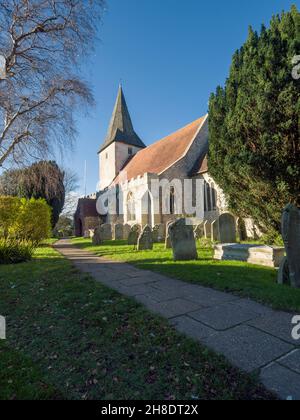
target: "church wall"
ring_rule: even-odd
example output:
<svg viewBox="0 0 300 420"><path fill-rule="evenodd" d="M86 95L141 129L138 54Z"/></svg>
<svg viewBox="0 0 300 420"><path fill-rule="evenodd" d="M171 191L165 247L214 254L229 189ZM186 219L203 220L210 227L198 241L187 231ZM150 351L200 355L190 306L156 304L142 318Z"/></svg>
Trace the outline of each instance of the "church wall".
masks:
<svg viewBox="0 0 300 420"><path fill-rule="evenodd" d="M138 152L142 149L137 147L128 145L124 143L116 142L115 145L115 162L116 174L118 174L124 166L124 165L131 157L132 156L138 153ZM132 155L129 154L129 149L131 149L132 153Z"/></svg>

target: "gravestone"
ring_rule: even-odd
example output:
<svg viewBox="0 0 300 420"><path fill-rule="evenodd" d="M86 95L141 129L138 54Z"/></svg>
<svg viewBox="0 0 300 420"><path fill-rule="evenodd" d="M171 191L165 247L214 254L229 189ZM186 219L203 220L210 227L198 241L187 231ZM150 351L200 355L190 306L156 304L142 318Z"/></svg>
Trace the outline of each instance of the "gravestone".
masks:
<svg viewBox="0 0 300 420"><path fill-rule="evenodd" d="M216 220L212 222L211 227L211 238L213 242L217 242L220 241L219 223L219 221L217 218Z"/></svg>
<svg viewBox="0 0 300 420"><path fill-rule="evenodd" d="M100 227L99 227L95 229L93 238L92 239L93 245L97 246L102 244L101 231Z"/></svg>
<svg viewBox="0 0 300 420"><path fill-rule="evenodd" d="M169 221L166 226L166 230L165 245L165 249L170 249L172 248L169 229L170 225L174 222L173 221Z"/></svg>
<svg viewBox="0 0 300 420"><path fill-rule="evenodd" d="M246 224L243 218L240 217L238 220L237 225L238 229L238 233L239 239L242 243L242 241L247 241L248 238Z"/></svg>
<svg viewBox="0 0 300 420"><path fill-rule="evenodd" d="M285 285L291 285L290 281L289 270L288 260L287 257L284 257L280 265L278 273L278 284Z"/></svg>
<svg viewBox="0 0 300 420"><path fill-rule="evenodd" d="M123 240L124 236L124 225L122 224L115 224L113 228L113 240L119 241L117 240Z"/></svg>
<svg viewBox="0 0 300 420"><path fill-rule="evenodd" d="M195 227L194 232L194 236L196 240L201 240L199 239L203 238L204 234L204 222L203 222L199 224Z"/></svg>
<svg viewBox="0 0 300 420"><path fill-rule="evenodd" d="M221 215L220 215L218 219L219 239L221 243L236 243L236 222L234 216L229 213L225 213Z"/></svg>
<svg viewBox="0 0 300 420"><path fill-rule="evenodd" d="M204 235L205 239L210 239L211 237L211 223L209 221L205 221L204 224Z"/></svg>
<svg viewBox="0 0 300 420"><path fill-rule="evenodd" d="M163 224L158 224L153 227L153 233L152 231L153 237L153 241L154 243L158 242L162 242L164 240L165 234L165 228Z"/></svg>
<svg viewBox="0 0 300 420"><path fill-rule="evenodd" d="M244 244L230 243L228 244L219 244L214 246L214 259L219 260L240 261L247 262L251 264L261 265L269 267L276 268L280 267L281 263L284 258L284 247L273 247L264 245L248 244Z"/></svg>
<svg viewBox="0 0 300 420"><path fill-rule="evenodd" d="M140 233L140 226L138 225L133 225L131 228L128 238L128 245L132 245L136 246L137 244Z"/></svg>
<svg viewBox="0 0 300 420"><path fill-rule="evenodd" d="M285 246L287 257L287 265L283 266L281 272L281 278L279 278L279 282L283 284L287 282L286 278L287 274L287 267L289 280L290 285L294 288L300 288L300 210L290 203L283 211L282 220L282 235Z"/></svg>
<svg viewBox="0 0 300 420"><path fill-rule="evenodd" d="M153 244L152 231L149 225L146 225L143 230L138 239L137 248L138 251L147 250L152 250L153 248Z"/></svg>
<svg viewBox="0 0 300 420"><path fill-rule="evenodd" d="M131 226L127 224L126 223L123 227L123 238L124 240L128 240L129 235L131 230Z"/></svg>
<svg viewBox="0 0 300 420"><path fill-rule="evenodd" d="M107 241L112 240L112 228L110 224L104 224L100 226L100 233L102 240Z"/></svg>
<svg viewBox="0 0 300 420"><path fill-rule="evenodd" d="M190 260L196 260L198 257L193 229L193 225L187 225L185 219L180 219L170 224L169 229L169 233L172 247L173 251L174 261Z"/></svg>

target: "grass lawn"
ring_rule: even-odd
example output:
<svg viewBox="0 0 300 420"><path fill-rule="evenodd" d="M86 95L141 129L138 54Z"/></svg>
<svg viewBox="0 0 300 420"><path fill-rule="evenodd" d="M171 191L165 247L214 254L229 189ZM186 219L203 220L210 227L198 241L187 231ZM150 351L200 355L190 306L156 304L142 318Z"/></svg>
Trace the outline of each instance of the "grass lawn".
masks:
<svg viewBox="0 0 300 420"><path fill-rule="evenodd" d="M130 263L142 269L150 270L164 274L177 279L210 287L224 291L229 291L244 297L249 297L261 303L265 303L276 309L299 312L300 310L300 290L293 289L287 286L282 286L277 284L277 271L271 268L249 264L244 262L226 261L217 261L213 260L213 249L208 245L198 243L199 260L187 262L174 262L172 256L172 250L164 250L164 244L155 244L153 251L136 252L132 246L128 246L125 241L107 242L100 246L93 246L90 239L75 238L72 242L80 247L110 259L125 261Z"/></svg>
<svg viewBox="0 0 300 420"><path fill-rule="evenodd" d="M148 312L138 303L103 286L77 270L49 246L38 250L32 262L11 266L0 266L0 314L7 317L7 340L0 342L0 399L176 399L273 399L271 395L251 377L230 366L222 357L217 356L195 342L179 334L163 319Z"/></svg>

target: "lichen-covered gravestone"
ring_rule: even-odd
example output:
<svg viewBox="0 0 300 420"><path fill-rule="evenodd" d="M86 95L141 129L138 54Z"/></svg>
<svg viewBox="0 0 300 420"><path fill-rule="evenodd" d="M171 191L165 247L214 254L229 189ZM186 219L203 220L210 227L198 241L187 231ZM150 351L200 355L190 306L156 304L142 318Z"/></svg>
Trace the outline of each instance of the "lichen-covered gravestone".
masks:
<svg viewBox="0 0 300 420"><path fill-rule="evenodd" d="M287 257L282 263L279 274L278 282L282 284L289 283L292 287L296 288L300 288L300 210L290 203L283 211L282 220L282 236L284 241Z"/></svg>
<svg viewBox="0 0 300 420"><path fill-rule="evenodd" d="M153 242L162 242L164 239L165 233L165 229L163 224L158 224L153 227L152 236L153 234Z"/></svg>
<svg viewBox="0 0 300 420"><path fill-rule="evenodd" d="M133 227L132 225L128 238L128 245L134 245L136 246L137 244L140 232L140 230L141 230L139 225L134 225Z"/></svg>
<svg viewBox="0 0 300 420"><path fill-rule="evenodd" d="M219 235L219 239L221 243L236 243L237 238L236 225L235 217L229 213L224 213L219 217L218 222Z"/></svg>
<svg viewBox="0 0 300 420"><path fill-rule="evenodd" d="M208 220L204 222L204 235L205 239L210 239L211 237L211 224Z"/></svg>
<svg viewBox="0 0 300 420"><path fill-rule="evenodd" d="M100 234L102 238L102 240L106 241L111 240L112 240L112 229L111 224L104 224L100 226Z"/></svg>
<svg viewBox="0 0 300 420"><path fill-rule="evenodd" d="M101 231L100 227L99 227L95 229L93 238L92 239L93 245L97 246L102 244Z"/></svg>
<svg viewBox="0 0 300 420"><path fill-rule="evenodd" d="M212 222L211 227L211 238L213 242L218 242L220 240L219 223L219 219L216 219L216 220Z"/></svg>
<svg viewBox="0 0 300 420"><path fill-rule="evenodd" d="M113 240L123 240L124 236L124 225L122 224L115 224L113 230Z"/></svg>
<svg viewBox="0 0 300 420"><path fill-rule="evenodd" d="M194 235L193 226L186 223L186 219L180 219L170 224L169 229L169 233L172 247L173 251L174 261L188 260L196 260L198 257L196 246L196 243Z"/></svg>
<svg viewBox="0 0 300 420"><path fill-rule="evenodd" d="M153 245L152 230L149 225L146 225L143 230L138 239L137 248L138 251L147 250L151 250L153 249Z"/></svg>

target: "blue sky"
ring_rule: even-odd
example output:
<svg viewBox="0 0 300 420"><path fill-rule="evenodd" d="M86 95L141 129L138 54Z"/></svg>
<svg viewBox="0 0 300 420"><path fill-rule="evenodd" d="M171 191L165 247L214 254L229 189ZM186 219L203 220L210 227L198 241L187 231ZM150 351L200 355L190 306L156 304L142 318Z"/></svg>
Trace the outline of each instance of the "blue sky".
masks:
<svg viewBox="0 0 300 420"><path fill-rule="evenodd" d="M105 136L115 100L120 79L122 79L124 91L135 129L144 142L148 145L192 121L207 112L210 93L214 91L217 85L223 85L228 73L232 55L246 40L249 24L258 30L263 22L268 25L272 15L289 9L292 4L299 4L299 1L277 0L253 0L249 1L233 0L222 1L218 0L205 1L201 0L107 0L108 6L100 32L100 41L90 62L84 66L84 77L91 84L97 104L90 112L90 116L78 114L77 119L79 134L74 150L64 157L64 165L76 171L80 179L80 195L84 192L83 177L85 160L87 160L87 193L95 192L98 176L98 161L97 152Z"/></svg>

